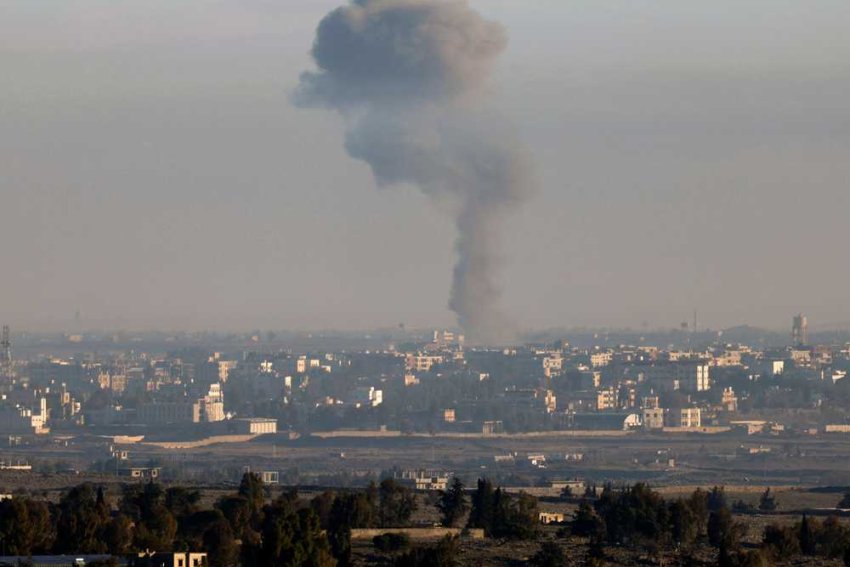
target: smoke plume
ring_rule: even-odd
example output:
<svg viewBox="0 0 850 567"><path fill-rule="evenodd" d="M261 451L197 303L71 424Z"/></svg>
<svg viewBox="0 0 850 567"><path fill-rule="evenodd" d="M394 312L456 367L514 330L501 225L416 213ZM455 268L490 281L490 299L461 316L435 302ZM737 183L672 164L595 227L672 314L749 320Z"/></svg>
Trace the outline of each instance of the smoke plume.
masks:
<svg viewBox="0 0 850 567"><path fill-rule="evenodd" d="M369 164L378 186L410 183L452 210L457 226L456 256L449 307L456 312L460 326L475 340L502 340L507 325L499 310L499 288L494 277L504 216L524 200L530 188L528 161L510 126L480 107L493 62L507 45L506 32L499 24L485 20L463 0L356 0L329 13L319 25L311 53L319 70L303 73L295 97L296 105L329 107L340 111L347 121L346 148L350 155Z"/></svg>

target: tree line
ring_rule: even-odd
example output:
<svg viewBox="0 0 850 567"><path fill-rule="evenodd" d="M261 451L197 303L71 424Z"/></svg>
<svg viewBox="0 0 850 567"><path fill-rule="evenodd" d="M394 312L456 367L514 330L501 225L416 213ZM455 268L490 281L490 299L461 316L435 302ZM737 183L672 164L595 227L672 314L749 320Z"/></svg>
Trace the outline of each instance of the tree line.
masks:
<svg viewBox="0 0 850 567"><path fill-rule="evenodd" d="M268 565L331 567L351 564L351 530L359 528L392 528L408 526L419 504L414 492L389 477L362 490L325 491L308 500L300 497L295 489L286 490L271 500L259 476L246 472L235 492L222 496L209 507L203 507L201 491L178 486L165 487L155 482L123 485L119 497L112 502L101 487L86 483L67 490L56 503L23 496L0 501L0 551L3 555L72 554L110 554L118 557L148 551L206 551L210 567L258 567ZM480 480L470 499L462 482L456 477L450 487L439 493L435 503L444 526L482 528L489 537L531 538L537 534L537 500L527 495L511 496L485 479ZM457 551L457 542L451 538L435 546L410 548L404 538L389 537L375 543L387 550L407 552L395 558L402 565L452 564Z"/></svg>
<svg viewBox="0 0 850 567"><path fill-rule="evenodd" d="M822 522L803 516L799 523L789 525L770 524L764 529L760 546L747 549L741 543L747 532L747 525L733 518L733 509L742 508L744 504L737 502L730 508L723 487L715 487L709 491L698 489L688 496L668 501L645 484L639 483L632 486L617 488L607 484L597 497L583 498L565 534L589 538L590 558L603 558L605 545L628 546L658 551L674 550L686 558L699 544L707 544L717 549L717 564L721 567L749 567L766 566L800 555L805 555L842 560L850 566L850 529L833 515ZM758 507L762 512L776 509L775 498L768 488L761 496ZM558 550L551 547L540 549L547 565L564 565L557 560Z"/></svg>

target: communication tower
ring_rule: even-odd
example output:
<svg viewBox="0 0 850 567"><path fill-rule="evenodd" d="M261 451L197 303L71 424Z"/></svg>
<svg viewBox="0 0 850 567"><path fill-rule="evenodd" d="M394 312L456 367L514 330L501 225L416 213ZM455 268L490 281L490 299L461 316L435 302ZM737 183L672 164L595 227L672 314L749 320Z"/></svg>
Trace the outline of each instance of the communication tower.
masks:
<svg viewBox="0 0 850 567"><path fill-rule="evenodd" d="M2 371L5 376L10 376L12 369L12 357L10 333L10 328L7 324L2 327L2 334L0 334L0 371Z"/></svg>
<svg viewBox="0 0 850 567"><path fill-rule="evenodd" d="M799 314L793 317L791 335L793 344L796 346L806 346L808 343L808 325L806 316L802 314Z"/></svg>

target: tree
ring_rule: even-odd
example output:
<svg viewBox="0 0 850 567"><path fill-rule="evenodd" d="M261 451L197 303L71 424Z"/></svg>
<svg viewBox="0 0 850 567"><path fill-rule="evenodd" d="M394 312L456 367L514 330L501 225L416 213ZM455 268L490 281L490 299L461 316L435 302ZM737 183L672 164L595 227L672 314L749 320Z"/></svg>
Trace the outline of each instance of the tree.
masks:
<svg viewBox="0 0 850 567"><path fill-rule="evenodd" d="M850 491L846 492L845 492L842 498L839 502L837 507L841 509L845 509L850 508Z"/></svg>
<svg viewBox="0 0 850 567"><path fill-rule="evenodd" d="M728 508L725 493L725 489L722 487L714 486L707 496L707 507L709 512L716 512L723 508Z"/></svg>
<svg viewBox="0 0 850 567"><path fill-rule="evenodd" d="M410 547L410 539L408 535L401 533L385 533L375 536L373 539L373 544L377 550L387 553L394 553L406 549Z"/></svg>
<svg viewBox="0 0 850 567"><path fill-rule="evenodd" d="M539 550L531 559L530 564L535 567L565 567L567 564L566 556L561 548L557 543L551 542L544 542Z"/></svg>
<svg viewBox="0 0 850 567"><path fill-rule="evenodd" d="M679 499L670 504L670 519L671 535L674 541L679 545L687 547L694 543L698 537L699 533L698 519L686 500Z"/></svg>
<svg viewBox="0 0 850 567"><path fill-rule="evenodd" d="M790 526L769 525L765 527L763 538L763 543L770 551L772 556L780 560L787 559L799 553L800 553L800 542L796 531Z"/></svg>
<svg viewBox="0 0 850 567"><path fill-rule="evenodd" d="M815 535L815 527L805 514L803 514L798 535L800 550L807 555L814 555L816 542Z"/></svg>
<svg viewBox="0 0 850 567"><path fill-rule="evenodd" d="M661 496L643 483L638 483L631 487L615 491L612 486L607 485L595 504L595 509L604 522L607 529L607 540L613 543L622 543L638 538L654 541L665 535L669 521L667 505Z"/></svg>
<svg viewBox="0 0 850 567"><path fill-rule="evenodd" d="M365 528L374 526L376 513L375 508L375 495L373 491L339 494L334 500L328 518L328 522L326 527L331 551L338 563L342 567L349 565L351 552L350 537L352 528Z"/></svg>
<svg viewBox="0 0 850 567"><path fill-rule="evenodd" d="M512 538L529 540L534 538L537 534L539 530L539 514L537 498L524 492L520 492L516 499L511 498L511 502L507 513L506 530L501 535Z"/></svg>
<svg viewBox="0 0 850 567"><path fill-rule="evenodd" d="M178 519L189 516L198 511L198 504L202 494L197 490L191 490L181 487L171 487L166 490L165 497L165 505L169 512Z"/></svg>
<svg viewBox="0 0 850 567"><path fill-rule="evenodd" d="M52 546L55 535L49 509L46 503L25 498L14 497L0 502L0 546L4 554L27 556L36 553L47 553Z"/></svg>
<svg viewBox="0 0 850 567"><path fill-rule="evenodd" d="M480 528L485 530L485 534L491 537L505 537L517 539L530 539L536 535L539 525L537 499L525 493L520 493L515 499L500 488L494 490L489 480L479 478L478 487L472 498L472 508L468 522L468 526L472 528Z"/></svg>
<svg viewBox="0 0 850 567"><path fill-rule="evenodd" d="M397 558L393 564L397 567L453 567L458 564L457 558L458 552L458 544L457 539L450 536L445 536L440 542L433 546L427 546L417 547L402 555Z"/></svg>
<svg viewBox="0 0 850 567"><path fill-rule="evenodd" d="M232 535L232 530L229 525L221 510L216 509L200 510L182 518L178 522L178 532L175 543L175 546L180 549L201 549L204 544L204 538L207 531L211 529L220 522L226 524Z"/></svg>
<svg viewBox="0 0 850 567"><path fill-rule="evenodd" d="M128 516L135 524L134 539L134 545L137 550L144 550L159 551L172 549L175 536L177 532L177 522L165 504L165 492L160 485L150 482L144 485L133 485L125 487L125 491L121 504L121 512Z"/></svg>
<svg viewBox="0 0 850 567"><path fill-rule="evenodd" d="M845 550L850 549L850 531L839 520L836 516L829 516L822 524L816 534L816 545L824 556L831 558L839 558L843 556Z"/></svg>
<svg viewBox="0 0 850 567"><path fill-rule="evenodd" d="M251 525L251 510L248 500L244 496L236 495L222 497L217 503L215 507L221 511L228 522L233 533L237 536L241 538L246 529L249 529Z"/></svg>
<svg viewBox="0 0 850 567"><path fill-rule="evenodd" d="M310 501L310 506L319 518L323 528L327 529L329 524L331 513L336 497L335 493L329 490L325 490Z"/></svg>
<svg viewBox="0 0 850 567"><path fill-rule="evenodd" d="M103 542L103 532L109 519L109 509L106 504L102 489L97 490L90 484L82 484L72 488L61 498L58 506L56 550L60 553L102 553L106 551L106 546Z"/></svg>
<svg viewBox="0 0 850 567"><path fill-rule="evenodd" d="M202 549L208 553L209 561L209 567L231 567L237 564L239 556L239 550L230 525L222 516L220 519L216 521L203 533L202 542Z"/></svg>
<svg viewBox="0 0 850 567"><path fill-rule="evenodd" d="M133 523L125 514L119 514L109 520L103 531L103 543L105 544L107 552L113 555L124 555L133 551L134 531Z"/></svg>
<svg viewBox="0 0 850 567"><path fill-rule="evenodd" d="M774 496L773 496L769 487L768 487L762 495L760 499L759 506L759 511L774 511L777 507L777 503Z"/></svg>
<svg viewBox="0 0 850 567"><path fill-rule="evenodd" d="M472 497L471 502L471 510L468 522L469 527L474 528L480 528L486 531L492 528L494 512L493 506L494 502L494 490L491 482L485 478L480 478L477 482L477 488Z"/></svg>
<svg viewBox="0 0 850 567"><path fill-rule="evenodd" d="M329 548L328 541L314 512L308 508L297 509L289 499L281 498L264 508L260 540L243 544L243 567L263 567L271 565L289 567L334 567L336 563Z"/></svg>
<svg viewBox="0 0 850 567"><path fill-rule="evenodd" d="M708 502L708 495L704 490L697 488L686 501L689 508L693 516L698 528L698 537L702 537L706 534L708 515L709 515Z"/></svg>
<svg viewBox="0 0 850 567"><path fill-rule="evenodd" d="M412 514L417 508L416 497L410 490L405 487L400 485L392 478L387 478L380 483L379 490L379 505L378 510L379 522L382 527L399 527L407 524Z"/></svg>
<svg viewBox="0 0 850 567"><path fill-rule="evenodd" d="M238 495L246 498L254 523L259 523L259 515L262 510L265 500L265 492L263 483L261 478L258 474L247 472L243 474L238 491Z"/></svg>
<svg viewBox="0 0 850 567"><path fill-rule="evenodd" d="M572 534L578 536L589 537L593 540L599 540L604 539L607 530L603 520L599 516L591 505L586 501L582 501L578 509L574 514L571 530Z"/></svg>
<svg viewBox="0 0 850 567"><path fill-rule="evenodd" d="M746 530L744 525L733 521L732 515L728 508L724 508L711 512L708 520L707 533L710 544L718 548L723 547L731 550L736 549Z"/></svg>
<svg viewBox="0 0 850 567"><path fill-rule="evenodd" d="M437 505L442 517L441 520L442 525L446 527L453 527L461 520L466 513L469 507L467 498L464 491L464 485L458 477L454 477L451 487L446 491L440 491L440 496Z"/></svg>

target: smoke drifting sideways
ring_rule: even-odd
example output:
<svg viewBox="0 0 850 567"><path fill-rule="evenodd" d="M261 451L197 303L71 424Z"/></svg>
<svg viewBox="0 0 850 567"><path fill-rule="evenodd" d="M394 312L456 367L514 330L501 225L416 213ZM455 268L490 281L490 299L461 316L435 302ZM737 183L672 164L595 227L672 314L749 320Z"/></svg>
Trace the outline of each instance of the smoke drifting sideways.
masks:
<svg viewBox="0 0 850 567"><path fill-rule="evenodd" d="M486 84L495 60L508 44L503 26L486 20L463 0L356 0L331 12L320 22L311 53L319 70L303 73L293 98L296 106L334 108L345 118L347 129L345 147L351 157L367 162L379 187L411 183L453 214L457 230L455 266L449 306L457 315L459 324L474 342L507 342L513 329L499 308L500 290L495 273L501 260L500 245L505 216L527 199L532 187L529 160L509 123L484 108Z"/></svg>

